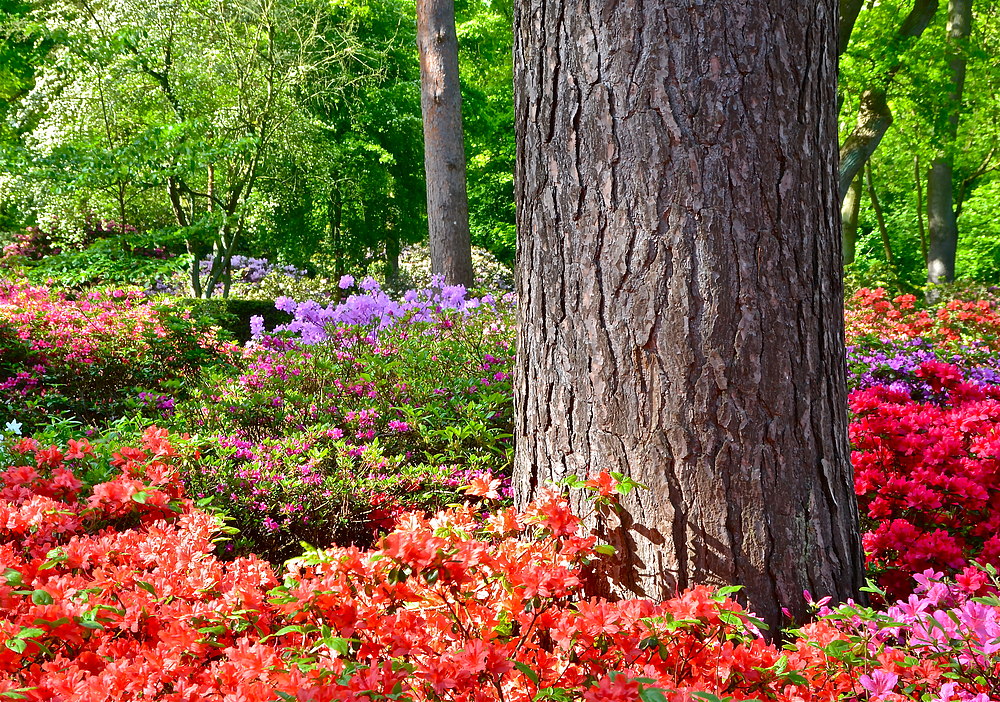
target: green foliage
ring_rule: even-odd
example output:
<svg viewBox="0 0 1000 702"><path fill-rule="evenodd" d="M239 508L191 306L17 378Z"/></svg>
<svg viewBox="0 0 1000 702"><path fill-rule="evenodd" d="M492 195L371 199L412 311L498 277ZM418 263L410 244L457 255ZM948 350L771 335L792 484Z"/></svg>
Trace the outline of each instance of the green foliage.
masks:
<svg viewBox="0 0 1000 702"><path fill-rule="evenodd" d="M511 89L513 73L512 1L470 0L456 5L456 20L460 51L460 67L463 95L463 125L465 130L470 224L472 243L488 250L508 266L513 266L515 248L514 215L514 164L515 152L513 94Z"/></svg>
<svg viewBox="0 0 1000 702"><path fill-rule="evenodd" d="M69 250L45 257L36 263L24 266L26 278L37 283L52 281L61 286L70 287L79 287L92 284L148 285L158 278L167 277L188 264L188 257L150 254L159 238L155 236L101 238L80 251ZM130 238L133 242L145 240L154 245L150 247L138 246L127 243Z"/></svg>
<svg viewBox="0 0 1000 702"><path fill-rule="evenodd" d="M220 367L205 374L190 398L176 404L177 415L165 418L175 430L190 434L188 482L193 495L216 498L241 532L234 552L252 549L276 562L297 554L302 541L322 546L333 541L365 544L402 509L438 507L462 499L456 488L481 472L502 476L510 474L512 413L510 377L513 338L509 324L498 325L493 313L475 317L447 316L434 323L409 323L378 331L365 327L344 327L327 343L309 346L271 339L247 352L237 369Z"/></svg>
<svg viewBox="0 0 1000 702"><path fill-rule="evenodd" d="M273 300L239 299L233 297L226 299L200 299L190 298L174 300L164 310L170 313L170 319L182 325L189 318L201 325L219 328L229 333L232 337L243 344L251 338L250 319L254 316L261 316L268 329L286 323L292 319L290 315L275 309Z"/></svg>
<svg viewBox="0 0 1000 702"><path fill-rule="evenodd" d="M926 174L933 159L947 152L955 161L953 197L958 214L959 240L956 276L983 282L1000 282L1000 253L996 246L998 230L993 213L1000 194L997 168L1000 164L1000 78L994 64L1000 48L1000 15L994 3L974 3L973 38L960 50L968 61L957 139L952 143L948 136L946 101L951 88L945 20L946 5L940 5L930 25L918 39L897 37L897 30L913 3L895 2L868 4L861 11L847 51L840 63L841 117L841 140L855 127L860 94L867 89L885 88L894 120L873 157L875 187L882 206L895 260L895 276L884 276L886 260L875 216L866 191L862 203L854 277L865 277L865 271L874 270L879 283L894 277L893 287L906 291L916 290L926 282L926 268L921 245L921 225L927 237Z"/></svg>

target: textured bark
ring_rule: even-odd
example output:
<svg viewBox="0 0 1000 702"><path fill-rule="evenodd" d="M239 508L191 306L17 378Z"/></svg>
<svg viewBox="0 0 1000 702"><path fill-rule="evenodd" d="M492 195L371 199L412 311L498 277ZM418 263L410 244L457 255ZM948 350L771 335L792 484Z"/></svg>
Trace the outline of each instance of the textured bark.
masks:
<svg viewBox="0 0 1000 702"><path fill-rule="evenodd" d="M938 284L949 282L954 279L958 233L957 218L954 205L954 162L953 153L961 110L961 104L967 63L965 45L971 33L972 13L972 0L950 0L948 8L947 41L949 49L948 67L951 74L951 89L944 103L946 125L942 149L932 163L927 176L928 249L927 266L929 283ZM928 295L935 296L932 290Z"/></svg>
<svg viewBox="0 0 1000 702"><path fill-rule="evenodd" d="M743 585L746 602L774 626L783 606L803 617L802 589L839 599L855 596L864 579L847 433L836 139L836 2L831 0L790 7L775 0L700 3L695 1L519 0L515 20L519 328L516 391L515 493L522 504L548 479L618 470L650 486L623 497L624 514L590 518L602 538L618 548L616 560L595 576L594 589L615 595L665 598L696 582Z"/></svg>
<svg viewBox="0 0 1000 702"><path fill-rule="evenodd" d="M420 59L421 86L430 253L433 273L443 275L447 284L461 284L471 287L473 279L466 184L466 172L461 112L461 98L458 68L458 53L453 0L417 0L417 34Z"/></svg>
<svg viewBox="0 0 1000 702"><path fill-rule="evenodd" d="M850 185L841 206L843 263L847 266L855 261L857 240L858 220L862 190L862 179L859 174Z"/></svg>

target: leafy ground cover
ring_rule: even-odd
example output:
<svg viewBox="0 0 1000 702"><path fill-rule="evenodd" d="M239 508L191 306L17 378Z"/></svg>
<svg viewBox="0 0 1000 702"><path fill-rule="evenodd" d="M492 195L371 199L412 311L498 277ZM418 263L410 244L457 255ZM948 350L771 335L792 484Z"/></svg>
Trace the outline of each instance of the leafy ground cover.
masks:
<svg viewBox="0 0 1000 702"><path fill-rule="evenodd" d="M110 460L120 473L108 481L86 487L74 476L95 452L88 441L45 447L27 438L5 446L0 503L0 607L0 694L10 699L67 700L636 700L740 699L813 700L838 698L968 700L987 702L1000 680L1000 600L988 594L996 585L995 573L968 568L950 584L930 575L918 578L918 593L882 613L855 606L820 610L820 619L801 628L782 649L763 641L753 618L722 593L698 586L667 602L586 600L581 590L582 568L599 554L558 490L548 491L523 511L465 506L442 511L431 517L407 514L373 551L345 548L309 551L280 570L253 556L222 563L212 551L220 523L185 497L174 451L164 430L148 429L139 447L119 449ZM582 486L607 505L614 505L616 482L605 473ZM480 480L470 489L487 503L497 484Z"/></svg>
<svg viewBox="0 0 1000 702"><path fill-rule="evenodd" d="M848 360L856 484L876 610L849 604L832 612L818 601L818 619L788 634L785 649L767 643L726 591L692 590L667 603L589 601L579 583L587 563L602 556L555 491L519 514L505 500L511 448L512 300L437 286L391 298L373 281L343 278L338 302L276 301L293 321L277 331L255 322L255 339L240 349L161 300L126 291L66 294L23 283L4 282L0 299L0 382L16 390L0 399L8 423L0 449L0 695L18 699L200 699L597 700L726 699L867 699L986 702L1000 698L1000 609L994 565L1000 563L999 316L993 301L950 301L937 310L920 309L913 298L862 289L847 305ZM586 486L598 500L614 502L614 480L607 476Z"/></svg>

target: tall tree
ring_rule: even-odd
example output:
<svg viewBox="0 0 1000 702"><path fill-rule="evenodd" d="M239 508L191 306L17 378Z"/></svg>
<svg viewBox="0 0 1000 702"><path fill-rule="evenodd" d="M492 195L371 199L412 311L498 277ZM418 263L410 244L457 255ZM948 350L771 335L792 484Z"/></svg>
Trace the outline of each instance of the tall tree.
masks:
<svg viewBox="0 0 1000 702"><path fill-rule="evenodd" d="M605 470L618 471L650 486L623 497L622 511L588 517L600 536L617 548L617 559L598 574L596 588L614 594L663 598L693 583L741 584L746 602L772 625L780 623L782 606L804 617L803 588L839 599L856 596L864 577L847 437L836 139L836 1L791 6L771 0L740 2L519 0L515 20L519 320L515 487L522 504L547 480Z"/></svg>
<svg viewBox="0 0 1000 702"><path fill-rule="evenodd" d="M858 222L862 191L862 177L860 173L852 182L844 198L841 209L843 252L843 262L845 266L854 263L857 244Z"/></svg>
<svg viewBox="0 0 1000 702"><path fill-rule="evenodd" d="M838 188L842 202L846 196L851 183L858 175L881 141L894 119L888 103L888 92L895 78L904 66L905 50L919 38L933 19L938 7L938 0L914 0L913 7L886 41L884 37L877 48L869 46L862 47L862 52L868 56L872 66L867 72L870 82L861 92L859 99L857 125L841 144ZM847 27L852 33L857 15L847 24L844 19L855 6L853 0L849 0L842 9L841 28ZM849 47L846 38L841 36L841 53Z"/></svg>
<svg viewBox="0 0 1000 702"><path fill-rule="evenodd" d="M458 71L458 48L455 24L454 0L417 0L417 34L420 59L421 89L421 107L423 112L427 207L432 271L445 277L446 283L471 286L473 281L466 184L466 173L461 111L461 95Z"/></svg>
<svg viewBox="0 0 1000 702"><path fill-rule="evenodd" d="M928 237L927 280L934 285L954 280L958 233L957 218L954 203L954 153L962 105L962 97L966 74L968 40L971 34L972 16L972 0L950 0L948 6L947 37L947 54L950 88L944 101L942 113L943 130L941 149L931 164L927 176L927 207Z"/></svg>

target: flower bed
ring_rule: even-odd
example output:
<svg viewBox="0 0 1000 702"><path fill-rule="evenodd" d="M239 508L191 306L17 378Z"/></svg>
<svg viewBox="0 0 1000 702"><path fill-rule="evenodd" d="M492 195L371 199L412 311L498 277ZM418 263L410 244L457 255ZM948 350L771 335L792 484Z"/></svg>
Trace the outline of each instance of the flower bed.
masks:
<svg viewBox="0 0 1000 702"><path fill-rule="evenodd" d="M198 436L198 453L187 471L189 487L198 496L220 496L246 538L238 543L279 562L300 552L300 542L371 544L376 532L392 525L395 516L410 508L434 509L462 499L456 488L478 474L509 478L511 454L513 334L509 306L464 298L464 290L451 292L444 302L434 291L414 291L398 304L373 288L367 294L349 297L340 307L280 302L297 316L284 336L264 335L244 350L237 378L225 370L208 376L190 400L177 404L170 426Z"/></svg>
<svg viewBox="0 0 1000 702"><path fill-rule="evenodd" d="M601 557L560 494L550 489L522 512L456 507L429 518L410 514L370 552L351 548L309 551L278 575L267 563L251 557L223 563L212 552L219 521L195 507L182 493L173 449L161 430L150 429L139 448L122 448L113 459L121 474L87 489L73 475L92 459L89 443L44 447L25 439L8 449L0 481L0 693L7 699L62 700L461 700L525 702L536 700L714 700L726 697L797 701L845 698L987 702L1000 683L1000 601L989 595L990 576L970 569L954 583L942 583L932 574L918 580L919 594L881 613L847 605L806 626L781 651L758 636L754 621L722 592L696 587L666 602L585 600L580 586L586 562ZM616 483L605 476L584 486L613 508ZM497 486L480 479L470 492L487 497Z"/></svg>
<svg viewBox="0 0 1000 702"><path fill-rule="evenodd" d="M169 308L155 307L138 291L120 290L94 291L74 296L23 283L0 279L0 417L39 427L56 418L71 417L91 424L122 416L137 405L137 393L195 375L204 366L225 358L234 349L217 341L211 328L201 327L183 315L172 314Z"/></svg>

